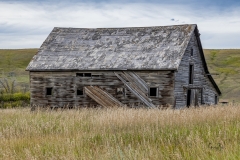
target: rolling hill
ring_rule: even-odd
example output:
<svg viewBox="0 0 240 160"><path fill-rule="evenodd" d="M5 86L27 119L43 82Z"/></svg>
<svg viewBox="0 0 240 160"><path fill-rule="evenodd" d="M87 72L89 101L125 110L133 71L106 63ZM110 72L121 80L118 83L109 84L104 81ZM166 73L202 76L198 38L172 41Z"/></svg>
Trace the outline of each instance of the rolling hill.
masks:
<svg viewBox="0 0 240 160"><path fill-rule="evenodd" d="M221 99L227 99L230 101L240 102L240 49L225 49L221 50L211 49L206 49L204 51L209 70L213 75L212 75L219 87L222 92ZM23 84L28 84L29 78L28 72L25 71L25 69L32 57L36 54L38 49L0 49L0 78L4 77L9 78L16 79L18 83Z"/></svg>
<svg viewBox="0 0 240 160"><path fill-rule="evenodd" d="M227 99L231 101L240 102L240 49L227 49L217 50L207 49L209 50L204 50L205 57L208 65L209 70L211 74L219 74L217 75L213 75L214 80L215 80L219 87L222 93L221 99Z"/></svg>

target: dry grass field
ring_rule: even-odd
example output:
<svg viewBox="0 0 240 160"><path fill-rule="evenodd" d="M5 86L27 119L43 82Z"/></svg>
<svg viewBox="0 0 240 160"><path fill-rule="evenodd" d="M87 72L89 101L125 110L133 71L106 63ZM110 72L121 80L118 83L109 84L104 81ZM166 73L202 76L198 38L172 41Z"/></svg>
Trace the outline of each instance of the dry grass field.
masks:
<svg viewBox="0 0 240 160"><path fill-rule="evenodd" d="M29 108L4 109L0 110L0 159L105 159L170 159L190 159L194 160L199 159L203 160L208 159L240 159L240 105L234 105L222 106L217 106L205 107L177 110L137 109L122 108L102 109L89 109L49 111L37 111L31 112Z"/></svg>
<svg viewBox="0 0 240 160"><path fill-rule="evenodd" d="M101 159L160 159L205 159L240 159L240 105L236 105L203 107L178 110L136 109L123 108L101 109L87 109L55 111L39 111L31 112L29 108L0 109L0 159ZM228 99L231 101L240 102L240 50L204 50L205 55L210 72L219 74L213 76L220 88L223 94L221 98ZM37 49L22 49L20 50L0 50L0 79L7 78L11 82L15 79L20 87L28 86L29 76L25 69L30 60L37 51Z"/></svg>

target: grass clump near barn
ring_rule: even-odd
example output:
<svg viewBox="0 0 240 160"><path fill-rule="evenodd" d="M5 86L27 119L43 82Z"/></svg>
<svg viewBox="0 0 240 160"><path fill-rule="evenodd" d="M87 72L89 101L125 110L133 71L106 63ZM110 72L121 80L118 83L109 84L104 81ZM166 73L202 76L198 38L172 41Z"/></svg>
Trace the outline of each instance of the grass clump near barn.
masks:
<svg viewBox="0 0 240 160"><path fill-rule="evenodd" d="M190 109L176 110L138 109L115 108L109 109L87 109L56 111L42 111L30 112L29 108L8 109L0 110L0 134L1 138L0 145L0 159L105 159L180 159L240 159L240 106L228 105L230 106L218 106L194 108Z"/></svg>

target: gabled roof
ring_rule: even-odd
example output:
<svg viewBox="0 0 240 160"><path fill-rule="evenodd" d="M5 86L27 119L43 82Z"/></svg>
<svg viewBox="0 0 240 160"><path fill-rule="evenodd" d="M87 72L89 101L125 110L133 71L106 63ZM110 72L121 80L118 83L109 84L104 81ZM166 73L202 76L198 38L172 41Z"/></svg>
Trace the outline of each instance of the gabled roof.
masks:
<svg viewBox="0 0 240 160"><path fill-rule="evenodd" d="M193 33L196 27L195 23L190 25L163 26L155 27L142 27L120 28L95 28L97 29L89 28L54 28L48 37L44 42L37 53L33 58L26 70L33 71L68 70L99 70L103 69L122 70L138 70L142 69L149 70L176 70L186 49L192 33Z"/></svg>
<svg viewBox="0 0 240 160"><path fill-rule="evenodd" d="M215 82L208 69L204 54L202 46L200 39L200 34L197 27L196 27L194 31L197 41L198 46L200 53L200 54L202 61L206 76L207 76L215 88L219 95L221 95L221 92L219 88Z"/></svg>

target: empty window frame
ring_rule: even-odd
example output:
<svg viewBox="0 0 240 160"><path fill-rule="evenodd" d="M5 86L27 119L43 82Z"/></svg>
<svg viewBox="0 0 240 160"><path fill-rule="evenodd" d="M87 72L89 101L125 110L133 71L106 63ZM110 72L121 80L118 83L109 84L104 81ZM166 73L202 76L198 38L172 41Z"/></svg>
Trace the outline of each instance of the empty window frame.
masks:
<svg viewBox="0 0 240 160"><path fill-rule="evenodd" d="M93 75L90 73L76 73L76 76L79 77L91 77Z"/></svg>
<svg viewBox="0 0 240 160"><path fill-rule="evenodd" d="M84 73L76 73L76 76L79 77L84 77Z"/></svg>
<svg viewBox="0 0 240 160"><path fill-rule="evenodd" d="M46 90L46 95L48 96L52 95L52 94L53 90L52 92L53 88L51 87L47 87Z"/></svg>
<svg viewBox="0 0 240 160"><path fill-rule="evenodd" d="M191 56L193 56L193 51L194 51L192 47L191 50L191 54L190 52Z"/></svg>
<svg viewBox="0 0 240 160"><path fill-rule="evenodd" d="M158 88L156 87L150 87L149 90L149 96L152 97L157 97L158 95Z"/></svg>
<svg viewBox="0 0 240 160"><path fill-rule="evenodd" d="M193 84L193 79L194 71L194 67L191 63L189 66L189 84Z"/></svg>
<svg viewBox="0 0 240 160"><path fill-rule="evenodd" d="M93 75L90 73L84 73L84 76L87 77L91 77Z"/></svg>
<svg viewBox="0 0 240 160"><path fill-rule="evenodd" d="M82 87L81 89L77 89L77 95L79 96L84 95L84 92Z"/></svg>

